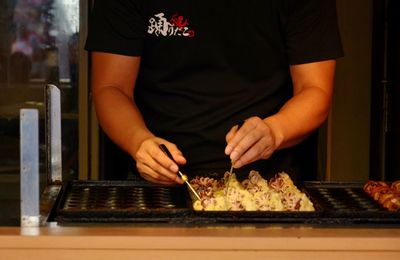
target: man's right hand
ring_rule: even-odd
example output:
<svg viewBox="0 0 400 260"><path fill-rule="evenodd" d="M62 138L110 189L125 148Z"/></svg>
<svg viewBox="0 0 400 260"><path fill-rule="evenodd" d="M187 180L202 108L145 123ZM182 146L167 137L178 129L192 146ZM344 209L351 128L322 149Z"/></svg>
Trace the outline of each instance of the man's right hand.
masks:
<svg viewBox="0 0 400 260"><path fill-rule="evenodd" d="M137 168L141 176L145 179L151 182L168 185L179 184L183 184L182 179L177 174L180 165L186 164L186 160L175 144L169 142L164 139L156 137L151 137L144 140L140 145L134 156ZM159 147L160 144L164 144L171 153L175 161L171 160Z"/></svg>

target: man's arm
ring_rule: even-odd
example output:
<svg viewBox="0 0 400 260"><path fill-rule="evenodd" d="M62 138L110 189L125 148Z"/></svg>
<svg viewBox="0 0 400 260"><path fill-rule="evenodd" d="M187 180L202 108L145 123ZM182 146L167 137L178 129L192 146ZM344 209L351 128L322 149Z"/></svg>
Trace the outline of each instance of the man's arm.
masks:
<svg viewBox="0 0 400 260"><path fill-rule="evenodd" d="M108 136L120 147L127 152L136 160L138 169L141 175L146 179L150 181L168 184L175 183L183 183L176 174L177 170L177 166L158 148L158 144L165 143L168 147L178 163L185 163L185 160L175 145L153 135L146 126L142 116L134 101L134 89L140 65L140 57L135 57L105 53L92 52L92 92L97 115L101 126Z"/></svg>
<svg viewBox="0 0 400 260"><path fill-rule="evenodd" d="M333 81L336 61L332 60L290 66L290 68L293 84L293 96L276 114L264 119L253 117L247 120L239 130L235 126L227 135L227 146L225 152L234 161L237 168L260 159L266 159L270 157L275 150L292 146L304 140L308 135L322 124L326 119L330 109L333 89Z"/></svg>
<svg viewBox="0 0 400 260"><path fill-rule="evenodd" d="M290 69L293 85L294 95L282 108L277 114L270 117L265 120L275 134L277 147L282 148L289 147L297 144L305 138L325 121L330 111L333 89L334 75L336 60L325 61L299 65L292 65Z"/></svg>
<svg viewBox="0 0 400 260"><path fill-rule="evenodd" d="M153 136L146 127L142 117L136 106L133 105L133 92L140 64L140 57L134 57L94 52L92 55L92 92L98 119L105 132L112 138L115 143L130 154L134 154L140 144L140 140Z"/></svg>

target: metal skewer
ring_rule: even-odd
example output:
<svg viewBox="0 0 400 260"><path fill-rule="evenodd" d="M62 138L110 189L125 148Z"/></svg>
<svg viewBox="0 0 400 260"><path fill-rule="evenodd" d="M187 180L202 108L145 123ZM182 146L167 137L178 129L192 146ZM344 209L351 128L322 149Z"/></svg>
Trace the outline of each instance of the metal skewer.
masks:
<svg viewBox="0 0 400 260"><path fill-rule="evenodd" d="M186 183L189 188L197 198L199 200L201 200L200 196L198 194L192 186L188 181L188 177L179 170L178 169L178 173L182 180ZM159 145L160 149L172 160L175 162L171 154L167 148L164 144L160 144L162 145Z"/></svg>
<svg viewBox="0 0 400 260"><path fill-rule="evenodd" d="M238 123L236 131L237 131L242 127L245 122L245 120L242 120L242 121ZM233 166L235 163L232 159L231 161L231 165L229 173L231 176L233 172Z"/></svg>
<svg viewBox="0 0 400 260"><path fill-rule="evenodd" d="M228 174L229 174L227 183L226 184L227 187L231 186L230 185L229 186L233 172L233 167L234 163L235 162L231 161L231 165L230 170Z"/></svg>

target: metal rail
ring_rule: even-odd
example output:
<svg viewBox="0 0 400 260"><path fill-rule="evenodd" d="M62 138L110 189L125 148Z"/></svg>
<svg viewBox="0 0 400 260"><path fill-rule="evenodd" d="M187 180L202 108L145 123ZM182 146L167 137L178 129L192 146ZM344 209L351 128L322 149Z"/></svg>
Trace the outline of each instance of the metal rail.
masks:
<svg viewBox="0 0 400 260"><path fill-rule="evenodd" d="M61 97L60 90L54 85L50 84L46 86L46 93L45 97L46 105L46 161L47 168L48 184L61 184L62 180L62 153L61 130Z"/></svg>

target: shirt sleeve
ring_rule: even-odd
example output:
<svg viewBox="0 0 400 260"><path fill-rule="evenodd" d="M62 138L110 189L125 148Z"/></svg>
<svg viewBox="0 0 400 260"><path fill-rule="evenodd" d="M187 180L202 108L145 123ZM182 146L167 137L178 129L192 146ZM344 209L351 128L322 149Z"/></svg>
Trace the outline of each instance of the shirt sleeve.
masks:
<svg viewBox="0 0 400 260"><path fill-rule="evenodd" d="M141 7L137 0L96 0L90 14L89 23L88 35L86 40L85 49L89 51L95 51L111 53L132 56L141 56L145 28L145 24L141 12Z"/></svg>
<svg viewBox="0 0 400 260"><path fill-rule="evenodd" d="M343 52L337 23L336 0L290 0L288 7L288 14L286 28L286 46L289 63L293 65L338 58L343 56Z"/></svg>

